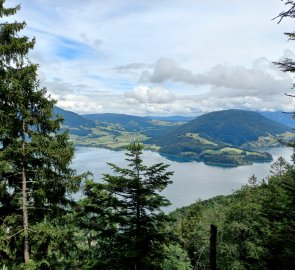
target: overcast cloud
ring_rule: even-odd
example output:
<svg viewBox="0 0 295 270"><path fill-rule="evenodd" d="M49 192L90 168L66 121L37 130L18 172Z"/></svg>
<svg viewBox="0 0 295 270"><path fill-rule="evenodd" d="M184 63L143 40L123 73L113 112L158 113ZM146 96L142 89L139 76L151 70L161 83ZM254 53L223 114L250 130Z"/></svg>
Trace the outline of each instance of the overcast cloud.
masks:
<svg viewBox="0 0 295 270"><path fill-rule="evenodd" d="M41 83L58 102L59 107L81 113L99 113L105 112L126 113L140 115L171 115L175 114L192 115L203 112L230 108L295 111L294 99L283 95L287 92L293 92L291 88L294 78L280 71L272 62L285 57L294 58L294 43L288 42L283 32L294 32L292 20L285 20L280 24L270 20L285 8L281 0L215 0L209 1L179 0L143 1L133 0L89 0L85 1L71 0L23 0L21 12L17 14L17 19L26 20L28 26L24 33L37 39L36 48L29 54L32 61L40 64L39 72ZM21 1L11 0L7 4L12 5Z"/></svg>

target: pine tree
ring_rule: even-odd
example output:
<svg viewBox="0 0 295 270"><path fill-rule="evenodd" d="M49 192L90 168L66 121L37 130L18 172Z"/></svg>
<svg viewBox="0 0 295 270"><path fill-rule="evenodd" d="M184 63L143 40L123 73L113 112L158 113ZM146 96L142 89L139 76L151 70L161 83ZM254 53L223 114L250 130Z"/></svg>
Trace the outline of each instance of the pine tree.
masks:
<svg viewBox="0 0 295 270"><path fill-rule="evenodd" d="M40 87L37 75L37 65L30 62L28 58L28 53L34 46L35 40L19 34L26 26L26 22L4 22L3 18L13 15L20 9L19 5L13 8L4 8L5 0L0 0L0 15L1 19L0 28L0 239L0 262L5 263L12 268L24 261L27 265L31 259L40 260L47 258L53 236L49 231L50 226L57 226L57 219L64 215L71 203L68 195L77 189L80 179L69 166L75 151L68 140L68 134L59 132L62 119L53 115L52 111L55 101L46 95L46 89ZM44 239L40 238L42 233Z"/></svg>
<svg viewBox="0 0 295 270"><path fill-rule="evenodd" d="M161 163L156 164L149 167L144 165L141 156L143 147L139 144L134 142L128 149L127 156L128 168L121 168L113 164L109 164L114 171L114 175L109 174L105 174L103 178L103 183L89 182L85 188L85 193L86 197L81 203L81 212L85 215L81 222L82 227L86 228L95 233L97 237L92 240L96 243L96 247L90 247L97 251L94 259L104 261L105 265L97 264L102 269L156 269L157 265L160 265L161 257L164 253L162 248L167 238L164 228L169 218L163 212L160 208L170 205L169 201L159 193L171 182L170 177L173 173L165 171L168 166Z"/></svg>

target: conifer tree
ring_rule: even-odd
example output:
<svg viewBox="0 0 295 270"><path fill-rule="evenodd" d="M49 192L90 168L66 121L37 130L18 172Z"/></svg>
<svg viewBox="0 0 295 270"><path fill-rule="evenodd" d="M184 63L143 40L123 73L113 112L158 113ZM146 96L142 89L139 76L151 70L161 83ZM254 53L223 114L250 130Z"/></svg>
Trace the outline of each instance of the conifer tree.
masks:
<svg viewBox="0 0 295 270"><path fill-rule="evenodd" d="M97 238L94 237L92 242L96 243L96 247L90 247L97 252L94 257L96 261L96 267L100 269L157 269L161 261L160 257L164 254L162 247L166 240L168 235L164 228L168 218L160 208L170 205L169 201L159 193L171 182L170 177L173 173L165 171L168 166L160 162L149 167L144 165L141 156L143 147L139 144L135 143L129 146L127 153L128 168L121 168L113 164L109 163L115 175L105 174L103 178L103 183L88 182L85 188L85 198L81 203L81 219L81 226L88 229L93 232L92 237L96 234Z"/></svg>
<svg viewBox="0 0 295 270"><path fill-rule="evenodd" d="M48 250L54 235L49 236L47 228L58 225L57 219L64 215L71 202L68 196L71 192L77 189L80 178L75 176L75 172L68 167L73 157L74 150L68 139L68 134L59 132L62 119L52 114L53 107L55 103L46 93L46 89L40 87L37 75L37 65L30 62L28 58L28 52L34 47L35 39L30 39L26 36L21 36L19 32L25 28L26 22L5 22L5 17L13 15L20 10L20 6L9 8L4 7L5 0L0 0L0 139L0 251L0 262L5 264L11 269L23 261L28 265L31 259L40 260L48 258ZM44 238L40 239L41 231ZM40 226L41 222L45 226Z"/></svg>

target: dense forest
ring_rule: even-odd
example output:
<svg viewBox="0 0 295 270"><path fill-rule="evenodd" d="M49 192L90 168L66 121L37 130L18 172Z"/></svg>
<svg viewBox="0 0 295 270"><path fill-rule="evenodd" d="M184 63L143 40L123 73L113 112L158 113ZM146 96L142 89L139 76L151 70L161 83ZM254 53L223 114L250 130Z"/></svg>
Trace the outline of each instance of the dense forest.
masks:
<svg viewBox="0 0 295 270"><path fill-rule="evenodd" d="M126 150L127 168L122 168L110 163L113 174L106 174L98 181L89 173L79 175L70 166L75 151L67 132L61 130L62 119L54 113L55 102L40 85L37 76L37 65L30 62L28 54L35 44L35 40L19 34L26 26L26 22L3 22L3 18L14 15L21 7L4 8L5 0L0 0L0 215L0 269L148 269L180 270L193 269L216 269L212 261L210 241L210 227L213 223L217 228L217 238L216 259L217 269L295 269L295 166L280 158L274 162L269 177L260 181L254 175L249 178L248 184L228 196L220 196L185 207L168 214L163 211L170 203L161 193L172 181L169 167L161 162L147 167L141 157L143 146L138 143L132 143ZM295 1L285 1L290 9L286 12L281 13L279 19L295 16ZM285 71L295 71L295 63L289 59L277 64ZM82 192L83 198L78 201L73 199L77 191ZM287 33L290 39L294 39L294 33Z"/></svg>

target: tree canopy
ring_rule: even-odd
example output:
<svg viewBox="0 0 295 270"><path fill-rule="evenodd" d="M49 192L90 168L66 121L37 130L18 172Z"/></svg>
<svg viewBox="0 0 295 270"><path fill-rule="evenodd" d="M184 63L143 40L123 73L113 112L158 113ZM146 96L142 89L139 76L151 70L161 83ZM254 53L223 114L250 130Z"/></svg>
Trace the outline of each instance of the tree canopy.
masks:
<svg viewBox="0 0 295 270"><path fill-rule="evenodd" d="M55 232L64 233L59 225L65 222L64 217L72 203L70 194L78 189L80 178L75 176L75 171L69 167L75 150L68 139L68 134L59 132L62 119L54 115L52 110L55 102L47 93L46 89L41 87L37 75L37 65L30 62L28 58L28 53L34 46L36 40L19 34L26 26L26 22L5 22L4 18L13 15L19 10L20 6L9 8L4 7L5 1L1 0L0 5L0 125L0 238L0 261L12 269L23 262L27 264L35 260L47 263L53 253L53 239L57 240Z"/></svg>

